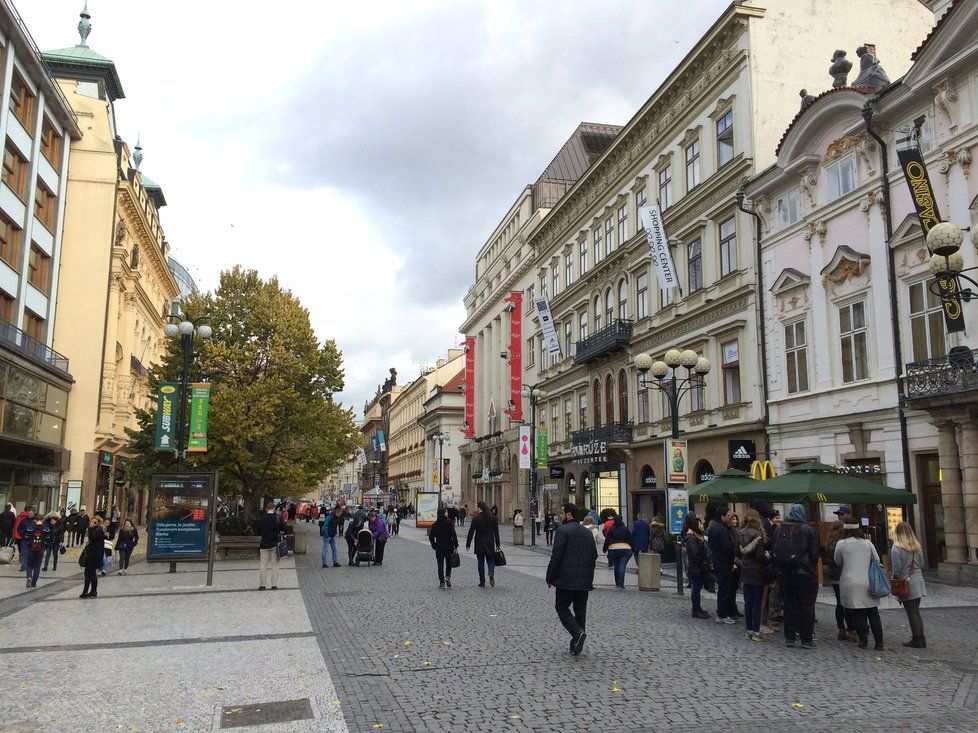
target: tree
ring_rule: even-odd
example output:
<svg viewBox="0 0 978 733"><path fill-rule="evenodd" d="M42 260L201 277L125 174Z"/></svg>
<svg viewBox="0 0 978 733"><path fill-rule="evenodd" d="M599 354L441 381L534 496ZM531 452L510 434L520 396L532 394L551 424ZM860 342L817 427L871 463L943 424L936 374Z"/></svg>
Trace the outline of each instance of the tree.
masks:
<svg viewBox="0 0 978 733"><path fill-rule="evenodd" d="M210 340L195 339L194 379L212 384L207 453L191 455L199 470L219 470L223 486L232 479L250 507L265 495L300 495L336 468L358 444L359 434L353 420L353 412L334 403L334 395L343 388L342 356L332 339L320 344L311 326L307 309L274 278L264 282L255 271L237 267L222 273L217 291L187 301L186 311L193 316L205 314L214 334ZM133 451L137 454L131 470L145 479L153 471L173 469L172 455L152 451L156 410L138 415L141 430L131 433ZM152 388L160 381L178 381L182 362L179 344L172 342L162 363L153 372Z"/></svg>

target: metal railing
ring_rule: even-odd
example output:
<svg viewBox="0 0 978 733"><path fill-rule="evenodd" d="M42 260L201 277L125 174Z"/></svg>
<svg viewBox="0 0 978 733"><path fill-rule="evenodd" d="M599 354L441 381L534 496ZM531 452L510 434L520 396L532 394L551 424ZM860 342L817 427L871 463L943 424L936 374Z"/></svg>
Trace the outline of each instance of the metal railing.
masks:
<svg viewBox="0 0 978 733"><path fill-rule="evenodd" d="M69 375L69 363L68 358L50 348L40 341L8 322L0 320L0 342L32 360L54 368Z"/></svg>
<svg viewBox="0 0 978 733"><path fill-rule="evenodd" d="M571 445L582 445L596 441L612 443L631 443L633 439L633 432L634 424L630 421L613 423L571 432Z"/></svg>
<svg viewBox="0 0 978 733"><path fill-rule="evenodd" d="M137 374L142 377L146 377L148 374L146 367L142 363L135 355L131 355L130 363L130 367L131 371Z"/></svg>
<svg viewBox="0 0 978 733"><path fill-rule="evenodd" d="M953 347L948 355L907 364L903 398L907 400L948 395L978 390L978 349L973 350L966 347Z"/></svg>
<svg viewBox="0 0 978 733"><path fill-rule="evenodd" d="M583 364L592 362L604 355L621 348L626 348L630 342L633 324L630 320L616 319L608 325L583 339L576 342L575 357L575 363Z"/></svg>

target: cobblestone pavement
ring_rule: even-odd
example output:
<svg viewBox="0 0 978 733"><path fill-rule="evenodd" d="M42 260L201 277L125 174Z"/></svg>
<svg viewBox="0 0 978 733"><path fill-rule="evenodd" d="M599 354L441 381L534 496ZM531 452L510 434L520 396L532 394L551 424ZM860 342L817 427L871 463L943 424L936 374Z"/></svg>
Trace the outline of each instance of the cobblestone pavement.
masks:
<svg viewBox="0 0 978 733"><path fill-rule="evenodd" d="M679 597L671 587L660 592L614 591L610 573L600 561L588 611L588 640L584 654L573 658L567 651L568 637L557 621L543 578L548 557L540 551L504 546L510 563L497 571L497 588L478 588L474 556L465 553L451 590L438 589L434 558L422 531L406 526L389 542L383 567L320 568L318 538L311 538L309 554L296 559L302 596L350 730L363 731L720 731L955 731L974 730L978 706L978 610L971 608L930 609L926 615L929 649L912 651L900 645L909 636L902 610L882 612L887 650L881 653L824 637L815 651L785 648L779 636L765 643L746 642L742 627L690 619L688 596ZM819 605L818 614L823 637L835 629L831 607ZM712 596L703 603L712 612Z"/></svg>

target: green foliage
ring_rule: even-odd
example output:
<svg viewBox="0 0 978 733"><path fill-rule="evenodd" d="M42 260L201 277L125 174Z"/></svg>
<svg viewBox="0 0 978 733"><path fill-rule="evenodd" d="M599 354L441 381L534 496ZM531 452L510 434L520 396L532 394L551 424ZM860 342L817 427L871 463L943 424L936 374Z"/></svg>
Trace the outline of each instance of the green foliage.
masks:
<svg viewBox="0 0 978 733"><path fill-rule="evenodd" d="M257 534L257 522L244 519L244 518L234 516L225 518L218 519L216 525L216 533L222 536L252 536Z"/></svg>
<svg viewBox="0 0 978 733"><path fill-rule="evenodd" d="M606 508L600 511L599 518L599 523L603 524L605 522L616 517L617 513L612 508Z"/></svg>

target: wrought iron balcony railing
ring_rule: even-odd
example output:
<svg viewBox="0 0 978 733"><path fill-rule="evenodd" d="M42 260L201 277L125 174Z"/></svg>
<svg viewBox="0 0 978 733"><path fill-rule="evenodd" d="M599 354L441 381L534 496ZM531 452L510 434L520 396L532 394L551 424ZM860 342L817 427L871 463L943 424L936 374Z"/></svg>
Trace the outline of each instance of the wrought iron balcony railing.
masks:
<svg viewBox="0 0 978 733"><path fill-rule="evenodd" d="M631 443L633 439L633 423L629 421L609 424L571 432L571 445L582 445L596 441L611 443Z"/></svg>
<svg viewBox="0 0 978 733"><path fill-rule="evenodd" d="M632 322L628 320L616 319L604 328L585 338L576 342L575 362L579 364L590 363L607 354L628 346L632 335Z"/></svg>
<svg viewBox="0 0 978 733"><path fill-rule="evenodd" d="M31 360L56 369L67 375L69 374L69 362L67 357L55 351L7 321L0 319L0 342Z"/></svg>
<svg viewBox="0 0 978 733"><path fill-rule="evenodd" d="M946 356L907 364L904 399L908 400L949 395L978 390L978 349L973 350L966 347L953 347Z"/></svg>

